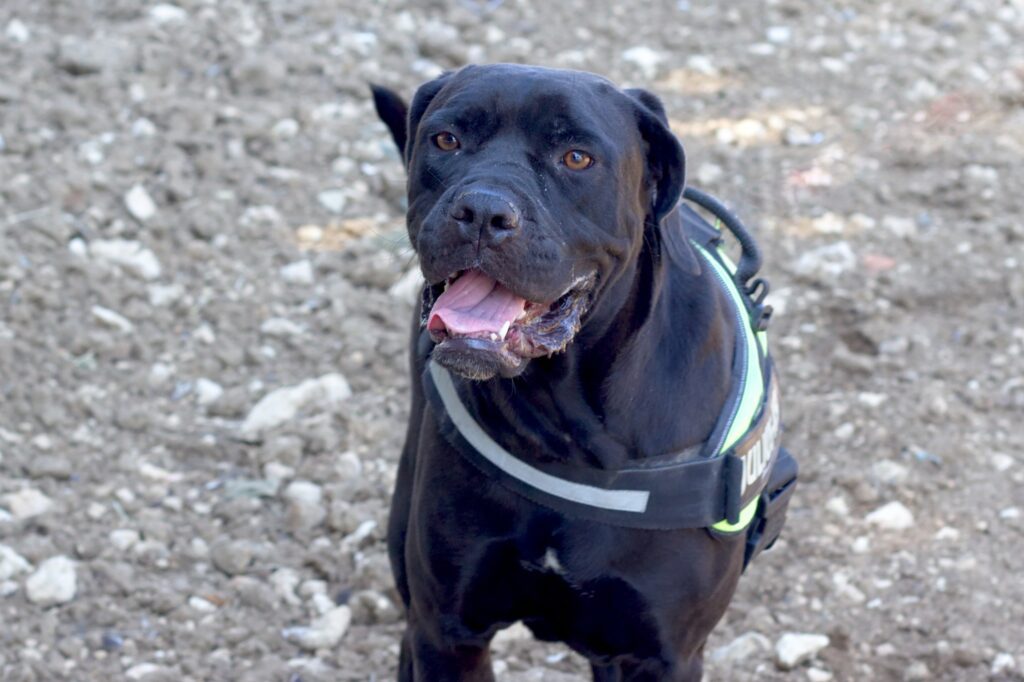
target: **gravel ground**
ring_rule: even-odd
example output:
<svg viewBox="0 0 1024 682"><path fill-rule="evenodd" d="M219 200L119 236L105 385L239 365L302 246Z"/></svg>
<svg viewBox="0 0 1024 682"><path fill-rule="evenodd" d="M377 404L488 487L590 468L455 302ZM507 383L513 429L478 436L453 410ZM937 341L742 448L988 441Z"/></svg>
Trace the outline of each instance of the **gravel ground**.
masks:
<svg viewBox="0 0 1024 682"><path fill-rule="evenodd" d="M1019 577L1024 499L1024 4L1019 0L678 2L356 2L352 0L181 0L173 5L124 0L4 1L0 11L0 678L6 680L392 680L402 619L384 556L383 527L407 410L406 331L417 276L402 224L404 180L399 160L367 97L367 80L408 92L441 70L470 62L525 61L594 71L659 93L689 151L691 182L730 202L763 238L777 312L772 334L786 394L789 447L802 459L802 481L783 540L754 565L708 648L710 680L1024 680L1024 584ZM561 647L534 643L512 627L495 644L500 681L583 681L584 663Z"/></svg>

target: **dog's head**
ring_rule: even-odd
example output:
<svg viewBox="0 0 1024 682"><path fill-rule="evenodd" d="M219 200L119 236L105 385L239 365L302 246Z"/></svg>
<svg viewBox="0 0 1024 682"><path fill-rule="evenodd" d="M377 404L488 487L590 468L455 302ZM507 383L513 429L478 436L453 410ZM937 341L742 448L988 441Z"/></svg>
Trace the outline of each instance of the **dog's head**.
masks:
<svg viewBox="0 0 1024 682"><path fill-rule="evenodd" d="M683 149L668 129L663 108L654 96L640 90L623 90L593 74L513 65L469 66L421 86L408 109L392 92L374 87L376 107L402 152L408 171L408 231L427 283L423 303L423 321L436 345L432 358L457 373L475 379L518 375L532 358L563 351L595 313L602 295L632 271L645 240L655 238L661 219L674 208L684 185L685 163Z"/></svg>

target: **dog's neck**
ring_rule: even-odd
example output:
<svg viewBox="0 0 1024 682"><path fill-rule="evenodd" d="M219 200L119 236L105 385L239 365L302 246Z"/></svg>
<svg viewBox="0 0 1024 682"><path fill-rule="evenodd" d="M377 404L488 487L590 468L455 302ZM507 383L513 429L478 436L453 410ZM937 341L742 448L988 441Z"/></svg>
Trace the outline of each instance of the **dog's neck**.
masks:
<svg viewBox="0 0 1024 682"><path fill-rule="evenodd" d="M730 387L735 325L731 305L707 266L698 269L679 263L657 239L646 243L634 265L606 289L574 342L561 354L533 360L523 375L512 380L471 381L465 393L471 411L498 432L491 434L507 448L523 458L556 459L615 469L629 460L683 451L704 441L714 428ZM678 215L672 214L661 228L681 230Z"/></svg>

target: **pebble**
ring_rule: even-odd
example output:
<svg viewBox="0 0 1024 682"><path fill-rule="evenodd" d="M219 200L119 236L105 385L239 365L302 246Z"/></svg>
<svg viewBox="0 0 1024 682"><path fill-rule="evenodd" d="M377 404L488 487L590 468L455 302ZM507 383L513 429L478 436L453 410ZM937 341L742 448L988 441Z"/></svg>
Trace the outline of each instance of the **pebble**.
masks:
<svg viewBox="0 0 1024 682"><path fill-rule="evenodd" d="M20 20L14 17L7 25L5 32L6 37L12 42L22 44L27 43L31 37L31 33L27 26Z"/></svg>
<svg viewBox="0 0 1024 682"><path fill-rule="evenodd" d="M98 261L108 264L117 266L138 277L145 280L152 280L158 278L161 274L161 265L152 251L142 246L139 242L119 239L99 240L90 242L88 248L90 256Z"/></svg>
<svg viewBox="0 0 1024 682"><path fill-rule="evenodd" d="M0 496L0 503L10 512L14 519L26 519L43 514L50 510L53 506L53 501L40 491L33 488L24 488L17 491Z"/></svg>
<svg viewBox="0 0 1024 682"><path fill-rule="evenodd" d="M1001 473L1007 471L1014 466L1015 460L1010 455L1003 453L995 453L991 459L992 464L996 471Z"/></svg>
<svg viewBox="0 0 1024 682"><path fill-rule="evenodd" d="M320 205L329 212L336 215L340 214L344 211L347 201L346 195L344 191L340 189L329 189L317 193L317 200Z"/></svg>
<svg viewBox="0 0 1024 682"><path fill-rule="evenodd" d="M223 387L219 384L207 378L200 378L195 381L194 387L197 403L202 406L210 405L217 401L223 395L224 391Z"/></svg>
<svg viewBox="0 0 1024 682"><path fill-rule="evenodd" d="M285 318L273 317L264 321L260 326L260 332L265 335L272 337L284 338L300 336L305 333L304 328L298 324Z"/></svg>
<svg viewBox="0 0 1024 682"><path fill-rule="evenodd" d="M771 651L771 641L762 634L755 632L748 632L739 636L731 642L712 651L708 659L714 663L732 663L745 660L760 654Z"/></svg>
<svg viewBox="0 0 1024 682"><path fill-rule="evenodd" d="M214 566L229 576L235 576L246 572L253 563L253 548L250 542L243 540L218 540L210 546L210 557Z"/></svg>
<svg viewBox="0 0 1024 682"><path fill-rule="evenodd" d="M1016 668L1016 662L1014 658L1010 653L1002 652L995 656L991 664L990 670L993 675L1000 675L1006 673L1008 673Z"/></svg>
<svg viewBox="0 0 1024 682"><path fill-rule="evenodd" d="M310 651L334 647L339 643L347 631L351 621L351 609L346 604L334 608L317 618L307 627L300 626L285 628L282 632L283 637L290 642Z"/></svg>
<svg viewBox="0 0 1024 682"><path fill-rule="evenodd" d="M897 484L906 480L909 475L908 467L889 459L876 462L872 466L872 473L880 482L888 484Z"/></svg>
<svg viewBox="0 0 1024 682"><path fill-rule="evenodd" d="M353 622L372 625L377 624L388 624L396 622L400 619L401 614L392 601L382 593L372 590L362 590L352 595L349 605L353 613Z"/></svg>
<svg viewBox="0 0 1024 682"><path fill-rule="evenodd" d="M283 266L280 270L280 275L283 280L291 284L310 285L314 283L314 271L310 260L301 260Z"/></svg>
<svg viewBox="0 0 1024 682"><path fill-rule="evenodd" d="M499 631L492 640L492 644L496 652L506 652L516 642L533 641L533 634L521 621L517 621L510 626Z"/></svg>
<svg viewBox="0 0 1024 682"><path fill-rule="evenodd" d="M930 671L925 663L917 660L909 665L904 672L904 680L920 680L933 679Z"/></svg>
<svg viewBox="0 0 1024 682"><path fill-rule="evenodd" d="M646 79L652 79L656 77L658 73L659 67L665 58L662 54L645 45L640 45L628 49L622 52L621 56L622 60L630 63L637 67Z"/></svg>
<svg viewBox="0 0 1024 682"><path fill-rule="evenodd" d="M164 3L160 3L150 8L149 13L149 17L155 24L161 25L187 22L188 16L187 11L175 5Z"/></svg>
<svg viewBox="0 0 1024 682"><path fill-rule="evenodd" d="M71 478L73 471L71 460L65 456L57 455L46 454L33 457L25 463L26 472L33 478L53 478L59 480L67 480Z"/></svg>
<svg viewBox="0 0 1024 682"><path fill-rule="evenodd" d="M43 606L67 603L75 597L77 590L77 580L75 563L66 556L60 555L45 560L31 576L25 581L25 588L26 596L30 602Z"/></svg>
<svg viewBox="0 0 1024 682"><path fill-rule="evenodd" d="M0 544L0 581L6 581L20 574L31 570L32 565L12 548L6 545Z"/></svg>
<svg viewBox="0 0 1024 682"><path fill-rule="evenodd" d="M58 68L74 76L79 76L95 74L105 70L114 70L119 67L128 56L128 49L124 44L112 40L94 41L68 35L61 38L57 48L56 61Z"/></svg>
<svg viewBox="0 0 1024 682"><path fill-rule="evenodd" d="M217 610L217 605L210 601L200 596L193 595L188 600L188 605L196 611L203 613L211 613Z"/></svg>
<svg viewBox="0 0 1024 682"><path fill-rule="evenodd" d="M341 374L331 373L315 379L309 379L295 386L279 388L265 395L250 411L240 428L243 439L256 440L266 432L291 420L301 410L314 407L321 411L329 411L351 396L351 390L348 383Z"/></svg>
<svg viewBox="0 0 1024 682"><path fill-rule="evenodd" d="M830 682L834 676L830 671L814 667L807 668L807 675L809 682Z"/></svg>
<svg viewBox="0 0 1024 682"><path fill-rule="evenodd" d="M837 242L806 251L798 257L793 266L795 273L801 276L816 279L827 279L836 277L852 270L856 267L857 259L856 255L849 243L845 241Z"/></svg>
<svg viewBox="0 0 1024 682"><path fill-rule="evenodd" d="M388 290L388 294L396 299L407 303L411 303L416 301L424 284L424 279L418 267L407 270Z"/></svg>
<svg viewBox="0 0 1024 682"><path fill-rule="evenodd" d="M181 679L180 675L170 668L147 662L143 662L132 666L125 671L125 676L127 679L139 682L169 682L172 680Z"/></svg>
<svg viewBox="0 0 1024 682"><path fill-rule="evenodd" d="M897 501L893 501L871 512L865 516L865 521L884 530L905 530L914 526L914 517L911 511L904 505Z"/></svg>
<svg viewBox="0 0 1024 682"><path fill-rule="evenodd" d="M272 573L268 579L274 591L285 603L293 605L299 605L301 601L296 594L296 590L300 582L300 578L297 572L289 568L280 568Z"/></svg>
<svg viewBox="0 0 1024 682"><path fill-rule="evenodd" d="M115 311L95 304L91 309L92 316L105 325L122 333L129 334L134 330L134 324L129 320Z"/></svg>
<svg viewBox="0 0 1024 682"><path fill-rule="evenodd" d="M791 670L803 662L812 658L820 651L829 645L830 641L828 636L820 634L798 633L789 632L782 635L775 645L775 659L778 666L784 670Z"/></svg>
<svg viewBox="0 0 1024 682"><path fill-rule="evenodd" d="M131 529L117 529L109 532L108 539L110 544L120 551L127 551L141 540L141 535L137 530Z"/></svg>
<svg viewBox="0 0 1024 682"><path fill-rule="evenodd" d="M124 204L129 213L138 221L144 223L153 218L157 212L157 206L144 186L140 184L136 184L124 195Z"/></svg>
<svg viewBox="0 0 1024 682"><path fill-rule="evenodd" d="M359 478L362 475L363 469L362 461L356 453L351 451L347 451L339 456L335 465L335 470L342 480L351 480Z"/></svg>

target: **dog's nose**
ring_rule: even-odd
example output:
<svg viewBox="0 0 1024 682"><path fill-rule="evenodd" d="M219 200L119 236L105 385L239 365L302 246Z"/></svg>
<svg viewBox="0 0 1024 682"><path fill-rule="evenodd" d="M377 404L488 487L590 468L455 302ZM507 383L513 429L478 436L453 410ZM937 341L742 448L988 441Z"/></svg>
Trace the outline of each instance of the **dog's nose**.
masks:
<svg viewBox="0 0 1024 682"><path fill-rule="evenodd" d="M469 239L493 243L504 239L516 233L521 225L521 213L512 201L499 194L485 191L473 191L462 195L453 203L450 214L459 226L460 231Z"/></svg>

